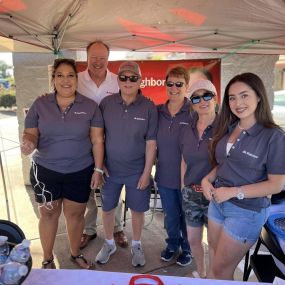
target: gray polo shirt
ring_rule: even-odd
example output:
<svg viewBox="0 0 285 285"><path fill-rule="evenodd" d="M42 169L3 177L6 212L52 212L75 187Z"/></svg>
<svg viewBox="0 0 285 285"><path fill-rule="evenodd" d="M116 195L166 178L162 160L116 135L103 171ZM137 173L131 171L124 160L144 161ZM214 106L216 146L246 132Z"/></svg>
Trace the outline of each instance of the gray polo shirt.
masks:
<svg viewBox="0 0 285 285"><path fill-rule="evenodd" d="M142 173L145 165L145 159L146 141L151 140L156 140L157 130L157 111L156 107L152 101L145 97L139 92L135 101L127 106L123 101L120 93L108 96L103 99L100 104L100 108L103 116L105 128L105 151L106 157L105 163L110 174L116 176L128 176Z"/></svg>
<svg viewBox="0 0 285 285"><path fill-rule="evenodd" d="M162 105L158 105L158 117L159 115L158 123L157 146L157 155L156 172L155 179L160 186L162 186L173 189L180 189L181 187L180 173L181 159L181 154L179 146L179 135L184 125L189 125L191 119L190 110L190 104L189 100L185 98L184 103L180 110L175 116L171 116L167 106L168 106L168 102Z"/></svg>
<svg viewBox="0 0 285 285"><path fill-rule="evenodd" d="M268 174L285 175L285 132L278 128L266 128L257 123L251 129L242 131L240 135L230 150L228 156L226 153L226 145L230 135L236 125L236 123L229 127L228 133L218 142L216 149L216 158L218 163L217 174L217 178L215 182L215 187L229 187L246 185L261 182L266 180ZM266 197L261 198L254 198L239 200L233 197L230 201L234 204L242 208L258 211L262 208L270 206L270 200Z"/></svg>
<svg viewBox="0 0 285 285"><path fill-rule="evenodd" d="M213 168L210 163L209 154L209 144L217 127L218 115L215 119L211 125L207 126L203 133L200 139L197 128L198 114L195 112L194 118L189 126L185 126L181 132L180 141L180 146L183 157L187 166L184 178L184 184L187 186L193 184L200 185L202 178L208 174L211 170Z"/></svg>
<svg viewBox="0 0 285 285"><path fill-rule="evenodd" d="M90 165L94 162L92 151L92 146L90 138L90 127L96 127L103 128L103 119L98 105L90 99L78 93L76 95L74 103L70 105L66 111L62 113L57 103L54 93L37 98L30 108L25 120L25 128L38 128L39 132L38 146L37 150L33 156L34 161L40 165L54 171L62 173L70 173L82 170Z"/></svg>

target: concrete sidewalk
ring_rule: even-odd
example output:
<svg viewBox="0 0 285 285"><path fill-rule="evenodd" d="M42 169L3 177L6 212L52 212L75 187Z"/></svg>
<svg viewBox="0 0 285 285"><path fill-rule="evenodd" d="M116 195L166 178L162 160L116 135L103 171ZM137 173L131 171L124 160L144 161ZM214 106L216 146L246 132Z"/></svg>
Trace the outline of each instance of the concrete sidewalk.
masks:
<svg viewBox="0 0 285 285"><path fill-rule="evenodd" d="M33 192L30 186L25 186L23 180L21 158L18 135L18 124L16 116L14 112L0 111L0 146L2 162L4 170L7 189L8 207L5 201L6 197L4 190L3 181L1 176L0 189L0 215L1 219L8 219L8 209L10 213L10 220L18 225L24 232L27 238L32 241L31 250L33 261L33 268L41 268L42 254L38 231L38 215L37 206L34 200ZM131 264L131 257L130 248L125 249L119 248L106 265L96 265L96 270L109 271L143 273L149 273L161 275L185 276L187 275L191 276L191 272L195 269L195 261L193 260L192 264L186 267L181 267L175 264L175 260L167 263L160 260L160 252L165 246L165 241L166 235L163 226L163 212L156 212L152 223L143 231L142 240L146 257L146 266L139 268L134 268ZM66 269L77 268L69 259L70 256L66 231L63 217L61 217L58 230L54 251L57 268L62 268ZM89 259L94 260L103 243L103 227L99 219L98 233L98 237L90 243L88 247L83 250L84 255ZM131 240L131 223L128 215L125 231ZM236 271L236 280L242 280L242 274L243 264L241 263ZM150 210L146 215L146 224L150 221L152 214ZM251 277L251 281L256 281L256 277Z"/></svg>

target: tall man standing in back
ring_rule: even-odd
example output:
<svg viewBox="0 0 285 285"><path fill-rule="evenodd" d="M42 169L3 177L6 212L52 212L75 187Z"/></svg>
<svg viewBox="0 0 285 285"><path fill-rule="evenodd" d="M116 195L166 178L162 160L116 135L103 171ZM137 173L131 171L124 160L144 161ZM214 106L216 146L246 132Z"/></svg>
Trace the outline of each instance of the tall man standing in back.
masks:
<svg viewBox="0 0 285 285"><path fill-rule="evenodd" d="M88 97L93 100L99 105L102 99L114 93L118 93L119 89L116 75L107 69L109 53L109 47L103 42L99 40L90 43L87 47L87 68L85 71L78 73L78 92ZM97 237L97 225L96 225L98 209L97 208L94 192L92 191L87 205L87 209L85 215L85 229L81 241L81 249L87 246L88 242ZM116 213L114 232L114 238L117 244L122 247L128 247L128 241L122 229L122 203L120 202L117 208Z"/></svg>

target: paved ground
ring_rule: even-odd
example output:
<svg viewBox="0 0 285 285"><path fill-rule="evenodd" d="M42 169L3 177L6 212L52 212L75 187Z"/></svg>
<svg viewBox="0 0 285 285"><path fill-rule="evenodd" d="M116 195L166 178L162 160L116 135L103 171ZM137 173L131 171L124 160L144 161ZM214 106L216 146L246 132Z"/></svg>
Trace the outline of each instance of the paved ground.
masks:
<svg viewBox="0 0 285 285"><path fill-rule="evenodd" d="M0 215L1 219L8 219L8 208L9 210L10 220L19 225L24 232L27 238L32 240L31 250L33 261L33 268L40 268L41 262L41 249L37 227L38 219L37 207L34 201L31 187L24 185L23 181L21 161L21 157L19 149L18 128L17 119L14 112L0 111L0 146L2 162L6 184L7 191L7 195L5 195L2 175L0 182ZM167 263L160 261L159 256L161 251L164 247L165 232L163 228L163 212L157 212L154 216L152 223L143 231L142 241L144 246L147 262L144 267L136 269L130 265L131 261L130 249L118 249L118 252L113 256L108 264L104 265L96 265L96 270L143 273L150 273L162 275L184 276L188 275L191 276L191 272L195 269L195 261L189 266L184 268L180 267L173 262ZM57 267L68 269L77 267L69 260L68 242L63 218L61 218L55 245L55 255ZM99 221L98 237L84 250L84 254L90 259L94 259L103 242L103 235L101 222ZM243 262L236 271L236 280L242 280L242 276ZM128 237L130 237L131 224L128 216L126 230ZM152 212L150 211L146 217L146 223L150 223ZM256 280L254 276L252 280ZM6 196L8 201L6 202Z"/></svg>

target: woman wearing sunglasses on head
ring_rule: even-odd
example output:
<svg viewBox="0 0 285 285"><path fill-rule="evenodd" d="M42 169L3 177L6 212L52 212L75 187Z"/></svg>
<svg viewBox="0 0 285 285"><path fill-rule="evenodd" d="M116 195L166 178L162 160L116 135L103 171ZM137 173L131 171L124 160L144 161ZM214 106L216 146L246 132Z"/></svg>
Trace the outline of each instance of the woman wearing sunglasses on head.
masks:
<svg viewBox="0 0 285 285"><path fill-rule="evenodd" d="M202 241L203 231L203 226L207 224L207 213L209 201L204 198L201 186L201 179L212 169L209 156L208 149L213 133L217 126L217 115L215 112L217 92L215 86L208 80L197 80L190 88L188 92L191 103L192 110L194 111L193 118L190 125L184 127L179 140L182 154L181 168L182 200L182 204L185 215L187 227L188 238L196 264L197 270L192 273L193 277L197 277L206 278L205 254Z"/></svg>
<svg viewBox="0 0 285 285"><path fill-rule="evenodd" d="M213 253L208 278L233 280L234 270L246 253L257 240L267 218L270 201L268 196L280 192L285 182L285 134L273 121L264 85L261 79L253 73L243 73L232 78L226 87L218 125L219 127L213 139L211 155L216 166L202 181L204 195L210 202L208 213L209 222L208 231L209 246Z"/></svg>
<svg viewBox="0 0 285 285"><path fill-rule="evenodd" d="M168 70L166 77L166 88L168 100L165 104L158 106L159 119L159 123L157 139L157 160L155 181L157 181L159 193L161 198L162 205L165 215L165 226L168 236L166 240L167 246L161 253L161 259L164 261L169 261L173 259L181 247L182 251L177 260L177 264L183 266L189 265L192 261L189 244L187 238L186 228L184 216L182 209L181 200L180 170L181 154L179 148L178 140L181 129L185 124L189 124L189 116L190 112L189 101L186 99L189 80L189 75L187 71L184 67L179 66Z"/></svg>
<svg viewBox="0 0 285 285"><path fill-rule="evenodd" d="M77 74L75 61L71 59L56 59L53 66L52 81L54 85L54 92L37 98L29 110L25 119L25 129L23 135L21 148L23 155L28 155L34 152L30 177L39 211L39 231L43 254L42 269L55 269L53 249L59 221L62 210L65 218L70 250L70 259L82 268L89 269L91 265L80 252L80 242L84 225L84 214L91 189L96 189L102 182L104 149L103 128L103 119L98 105L90 99L77 92Z"/></svg>

